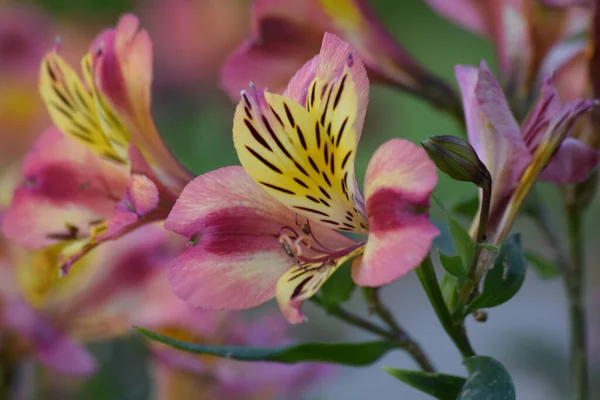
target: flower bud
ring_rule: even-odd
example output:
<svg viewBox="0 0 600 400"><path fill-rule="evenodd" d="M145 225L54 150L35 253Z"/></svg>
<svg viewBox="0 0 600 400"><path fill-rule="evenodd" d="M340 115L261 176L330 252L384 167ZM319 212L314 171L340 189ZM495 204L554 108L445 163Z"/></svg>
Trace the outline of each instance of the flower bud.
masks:
<svg viewBox="0 0 600 400"><path fill-rule="evenodd" d="M455 180L461 181L474 182L478 187L490 189L491 185L491 177L489 171L483 163L478 157L475 151L467 141L458 137L447 135L431 137L421 143L431 159L441 171L445 173Z"/></svg>

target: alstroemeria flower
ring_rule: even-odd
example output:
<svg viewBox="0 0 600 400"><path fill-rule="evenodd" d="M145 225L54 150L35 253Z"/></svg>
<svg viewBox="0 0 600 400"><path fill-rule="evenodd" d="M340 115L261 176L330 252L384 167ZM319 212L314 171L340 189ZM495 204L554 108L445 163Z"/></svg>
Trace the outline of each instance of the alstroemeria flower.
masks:
<svg viewBox="0 0 600 400"><path fill-rule="evenodd" d="M40 92L55 126L69 137L61 139L50 133L28 156L28 161L24 166L25 181L19 190L4 222L3 230L17 243L32 248L48 245L49 240L87 238L87 243L65 263L65 273L69 268L71 263L101 242L118 237L144 224L164 219L184 186L193 177L177 163L163 143L154 125L150 112L150 87L152 79L152 44L145 30L140 30L136 16L124 15L115 28L107 30L98 36L82 60L83 79L61 58L56 49L46 54L40 69ZM85 218L76 218L69 212L85 210ZM55 146L61 141L74 150L70 151ZM48 213L48 206L59 209L61 213ZM43 213L42 218L35 218L34 214ZM81 226L91 222L91 227Z"/></svg>
<svg viewBox="0 0 600 400"><path fill-rule="evenodd" d="M491 38L496 49L498 61L504 82L510 90L516 90L527 95L536 83L541 83L545 76L540 74L540 68L552 49L564 39L583 31L589 23L591 1L583 0L488 0L484 1L476 0L426 0L430 7L450 20L474 32Z"/></svg>
<svg viewBox="0 0 600 400"><path fill-rule="evenodd" d="M584 181L598 162L598 152L576 139L568 137L570 130L581 115L592 108L594 104L591 100L577 100L562 104L549 78L545 81L539 99L520 126L512 115L502 89L485 63L478 68L469 66L456 66L456 75L463 98L469 141L492 175L492 198L490 227L492 227L523 174L525 170L538 152L550 152L551 160L546 166L539 179L562 185Z"/></svg>
<svg viewBox="0 0 600 400"><path fill-rule="evenodd" d="M366 0L255 0L252 11L253 21L252 37L230 56L222 71L222 85L235 101L239 101L239 91L247 87L249 81L254 82L260 90L267 88L273 92L280 93L297 70L318 52L322 37L325 32L333 32L348 41L361 57L374 80L400 87L425 98L440 108L460 113L458 101L451 88L429 72L408 54L383 27L369 7Z"/></svg>
<svg viewBox="0 0 600 400"><path fill-rule="evenodd" d="M382 145L373 155L366 172L364 201L355 178L354 162L368 100L368 81L362 61L345 42L333 35L326 33L320 54L304 66L290 82L285 95L257 91L243 92L233 120L234 143L243 167L223 168L198 177L186 187L165 223L165 227L190 238L189 249L171 265L170 280L176 294L195 306L216 309L239 309L253 307L276 296L284 315L293 323L302 322L301 303L315 293L344 261L363 255L352 267L353 279L362 286L379 286L391 282L418 266L429 250L431 242L439 232L428 219L429 197L437 181L436 169L423 149L406 140L394 139ZM364 240L352 240L335 231L349 232L369 236Z"/></svg>
<svg viewBox="0 0 600 400"><path fill-rule="evenodd" d="M77 266L68 277L60 279L58 273L57 254L64 250L64 243L33 251L26 251L13 248L4 263L0 263L0 332L4 340L0 343L0 355L8 348L14 363L32 357L47 367L68 374L91 374L95 367L95 361L83 344L88 341L104 339L127 333L130 329L132 320L143 305L142 298L139 294L159 277L161 281L165 281L164 266L175 252L175 247L166 240L166 232L157 226L147 226L121 241L108 244L93 255L84 257L77 262Z"/></svg>

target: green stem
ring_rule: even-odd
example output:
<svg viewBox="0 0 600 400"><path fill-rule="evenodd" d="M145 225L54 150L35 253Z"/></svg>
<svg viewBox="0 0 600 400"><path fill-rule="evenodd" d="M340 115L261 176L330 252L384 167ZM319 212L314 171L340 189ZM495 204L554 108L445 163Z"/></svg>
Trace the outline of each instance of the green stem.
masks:
<svg viewBox="0 0 600 400"><path fill-rule="evenodd" d="M377 315L389 328L394 335L396 341L403 344L404 349L411 354L424 371L429 372L434 372L434 368L428 357L416 342L410 338L406 331L402 328L393 315L380 299L379 292L379 288L373 288L363 287L363 294L369 307L369 312Z"/></svg>
<svg viewBox="0 0 600 400"><path fill-rule="evenodd" d="M476 288L483 274L478 269L482 248L480 244L486 240L486 233L491 203L491 187L487 188L482 188L482 201L478 224L475 239L473 254L470 266L467 275L467 279L461 288L456 306L454 315L455 319L464 319L463 311L464 307L469 301L474 289Z"/></svg>
<svg viewBox="0 0 600 400"><path fill-rule="evenodd" d="M443 298L430 257L428 256L423 262L420 267L415 270L420 281L433 307L436 314L448 336L450 337L460 352L463 358L471 357L476 354L472 348L464 327L463 321L454 321L446 304Z"/></svg>
<svg viewBox="0 0 600 400"><path fill-rule="evenodd" d="M571 267L566 279L567 290L570 308L571 344L571 365L570 363L573 400L589 400L589 377L587 357L586 316L584 281L584 267L581 208L573 206L567 206L567 218L569 237Z"/></svg>
<svg viewBox="0 0 600 400"><path fill-rule="evenodd" d="M419 345L415 342L406 334L399 335L395 332L389 331L374 324L358 316L347 311L339 306L325 306L321 299L314 295L310 300L321 307L329 314L334 316L348 324L362 329L368 331L393 342L400 348L408 352L411 356L418 364L423 371L433 373L435 369L424 352Z"/></svg>

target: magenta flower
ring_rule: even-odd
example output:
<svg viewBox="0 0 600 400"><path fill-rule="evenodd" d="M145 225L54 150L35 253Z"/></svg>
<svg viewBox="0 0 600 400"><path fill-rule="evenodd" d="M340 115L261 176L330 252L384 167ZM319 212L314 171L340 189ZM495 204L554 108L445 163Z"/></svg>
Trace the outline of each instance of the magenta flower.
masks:
<svg viewBox="0 0 600 400"><path fill-rule="evenodd" d="M396 86L425 97L437 106L455 111L459 105L452 90L417 63L394 39L383 27L364 0L309 0L303 1L281 0L259 0L254 2L252 10L252 37L230 56L222 71L222 85L235 101L239 101L239 91L245 88L250 80L261 90L267 88L274 92L281 93L295 72L318 52L324 32L333 32L348 41L361 57L373 79Z"/></svg>
<svg viewBox="0 0 600 400"><path fill-rule="evenodd" d="M578 100L562 104L550 79L545 81L538 101L520 126L513 116L500 86L484 61L480 67L456 66L456 75L462 95L469 141L490 172L493 181L491 210L492 219L499 214L537 152L550 152L551 160L546 166L539 178L559 185L582 182L586 179L598 162L598 152L575 138L567 137L574 124L581 115L593 107L594 102L589 100Z"/></svg>
<svg viewBox="0 0 600 400"><path fill-rule="evenodd" d="M491 0L487 1L471 0L448 1L444 0L426 0L431 8L450 20L476 33L490 38L495 47L502 76L507 87L528 93L535 83L542 82L545 76L539 74L541 66L553 48L566 38L583 31L589 23L591 1L583 0ZM568 60L554 60L559 64Z"/></svg>
<svg viewBox="0 0 600 400"><path fill-rule="evenodd" d="M366 172L364 201L354 175L354 161L368 101L368 79L362 62L348 44L331 34L325 34L320 54L301 68L290 82L284 95L257 91L243 92L235 114L233 132L235 146L243 167L228 167L199 176L186 187L165 223L165 227L189 238L189 248L171 264L170 280L175 293L194 306L212 309L242 309L256 306L276 296L282 311L290 322L297 323L303 320L300 308L302 302L313 295L344 261L363 255L353 263L352 276L358 285L375 286L387 284L418 266L427 253L438 231L428 219L429 197L437 181L436 169L423 150L407 140L394 139L382 145L373 155ZM335 231L350 232L368 237L359 240L349 239Z"/></svg>
<svg viewBox="0 0 600 400"><path fill-rule="evenodd" d="M178 164L163 143L154 125L150 112L150 86L152 79L152 44L146 32L138 29L138 19L131 15L125 15L120 20L116 28L107 30L99 35L82 61L83 79L61 58L56 49L45 55L40 71L40 91L50 115L56 127L42 137L27 157L23 167L24 182L19 189L3 223L3 231L17 243L30 248L46 246L59 240L81 240L81 250L65 261L64 272L68 270L73 262L100 243L123 235L144 224L164 219L191 175Z"/></svg>

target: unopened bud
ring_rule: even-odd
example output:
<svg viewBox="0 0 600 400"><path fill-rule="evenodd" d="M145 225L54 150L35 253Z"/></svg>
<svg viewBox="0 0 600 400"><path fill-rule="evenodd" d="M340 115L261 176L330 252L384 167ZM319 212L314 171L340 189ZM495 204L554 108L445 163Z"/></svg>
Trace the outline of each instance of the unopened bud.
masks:
<svg viewBox="0 0 600 400"><path fill-rule="evenodd" d="M439 169L454 179L460 181L472 182L482 188L491 188L491 177L489 171L479 158L471 145L465 140L455 136L444 135L430 137L421 143L429 156Z"/></svg>

